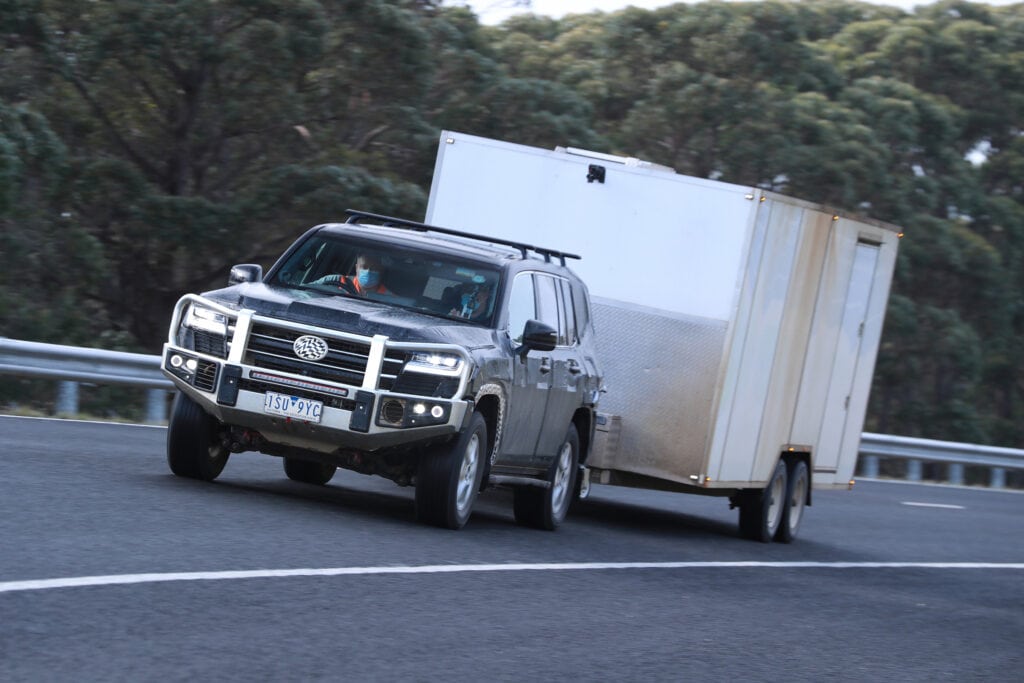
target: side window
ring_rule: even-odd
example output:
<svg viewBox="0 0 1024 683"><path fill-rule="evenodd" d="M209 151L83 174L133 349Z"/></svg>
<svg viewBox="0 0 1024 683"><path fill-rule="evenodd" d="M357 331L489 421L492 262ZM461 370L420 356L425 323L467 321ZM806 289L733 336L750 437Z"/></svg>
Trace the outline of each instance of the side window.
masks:
<svg viewBox="0 0 1024 683"><path fill-rule="evenodd" d="M513 283L508 306L508 332L514 342L521 343L525 325L528 320L536 318L534 288L533 279L530 273L519 273Z"/></svg>
<svg viewBox="0 0 1024 683"><path fill-rule="evenodd" d="M567 344L572 345L578 341L575 318L572 289L568 280L560 279L562 310L565 323L565 335Z"/></svg>
<svg viewBox="0 0 1024 683"><path fill-rule="evenodd" d="M535 275L537 289L538 319L558 331L557 345L565 345L564 327L561 323L559 301L556 289L558 282L555 278L544 275Z"/></svg>

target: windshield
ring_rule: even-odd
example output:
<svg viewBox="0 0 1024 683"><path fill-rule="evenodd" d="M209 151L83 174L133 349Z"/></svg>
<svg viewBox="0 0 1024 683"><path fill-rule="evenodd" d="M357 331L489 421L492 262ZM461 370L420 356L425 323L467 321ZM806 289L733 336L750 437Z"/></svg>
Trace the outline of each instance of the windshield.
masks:
<svg viewBox="0 0 1024 683"><path fill-rule="evenodd" d="M498 270L456 257L393 247L385 244L354 242L335 236L316 234L301 245L277 271L269 284L286 287L313 290L334 295L370 299L419 311L432 315L490 325L493 316L499 275Z"/></svg>

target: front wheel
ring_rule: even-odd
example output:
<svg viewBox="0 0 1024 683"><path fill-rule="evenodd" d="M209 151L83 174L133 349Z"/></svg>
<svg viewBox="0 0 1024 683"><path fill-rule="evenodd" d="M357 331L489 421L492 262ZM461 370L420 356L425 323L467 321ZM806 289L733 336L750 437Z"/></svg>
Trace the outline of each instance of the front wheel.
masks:
<svg viewBox="0 0 1024 683"><path fill-rule="evenodd" d="M470 517L477 493L480 489L487 450L487 429L485 421L478 413L474 413L471 417L467 428L451 443L430 450L422 455L419 464L415 492L416 517L420 522L451 529L461 529Z"/></svg>
<svg viewBox="0 0 1024 683"><path fill-rule="evenodd" d="M519 487L515 489L513 501L515 519L518 524L547 530L554 530L564 521L574 493L579 456L579 438L575 425L571 425L547 476L548 488L544 489L537 487Z"/></svg>
<svg viewBox="0 0 1024 683"><path fill-rule="evenodd" d="M229 451L218 439L218 422L204 411L194 400L182 393L178 393L174 401L167 431L167 458L170 469L177 476L208 481L214 480L222 471L229 457Z"/></svg>
<svg viewBox="0 0 1024 683"><path fill-rule="evenodd" d="M768 543L772 541L780 527L786 505L787 477L786 463L780 459L775 468L767 486L762 491L745 492L741 498L739 519L741 534L750 539Z"/></svg>
<svg viewBox="0 0 1024 683"><path fill-rule="evenodd" d="M333 465L290 458L284 458L284 470L288 478L298 482L316 485L325 485L331 480L338 469Z"/></svg>

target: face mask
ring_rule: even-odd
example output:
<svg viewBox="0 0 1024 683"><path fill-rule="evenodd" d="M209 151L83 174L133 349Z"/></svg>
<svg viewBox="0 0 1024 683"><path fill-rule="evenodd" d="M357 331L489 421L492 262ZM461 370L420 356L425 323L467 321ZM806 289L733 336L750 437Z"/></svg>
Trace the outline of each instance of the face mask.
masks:
<svg viewBox="0 0 1024 683"><path fill-rule="evenodd" d="M360 286L365 289L369 288L373 288L379 285L380 281L380 272L366 269L359 269L357 275Z"/></svg>

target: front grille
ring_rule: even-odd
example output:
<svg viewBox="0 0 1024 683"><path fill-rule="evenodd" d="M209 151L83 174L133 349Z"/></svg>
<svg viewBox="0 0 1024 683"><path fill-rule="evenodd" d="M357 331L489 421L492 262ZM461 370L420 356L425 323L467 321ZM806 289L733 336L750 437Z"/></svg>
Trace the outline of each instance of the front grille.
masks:
<svg viewBox="0 0 1024 683"><path fill-rule="evenodd" d="M361 386L365 375L370 349L370 342L324 337L328 344L328 354L319 361L309 361L298 358L293 351L294 340L306 333L262 323L254 325L251 331L245 356L245 363L256 367L290 373L342 384ZM387 351L379 383L379 389L390 389L405 362L405 354L397 351Z"/></svg>
<svg viewBox="0 0 1024 683"><path fill-rule="evenodd" d="M200 353L214 356L220 358L227 358L226 340L224 336L201 330L194 330L194 350Z"/></svg>

